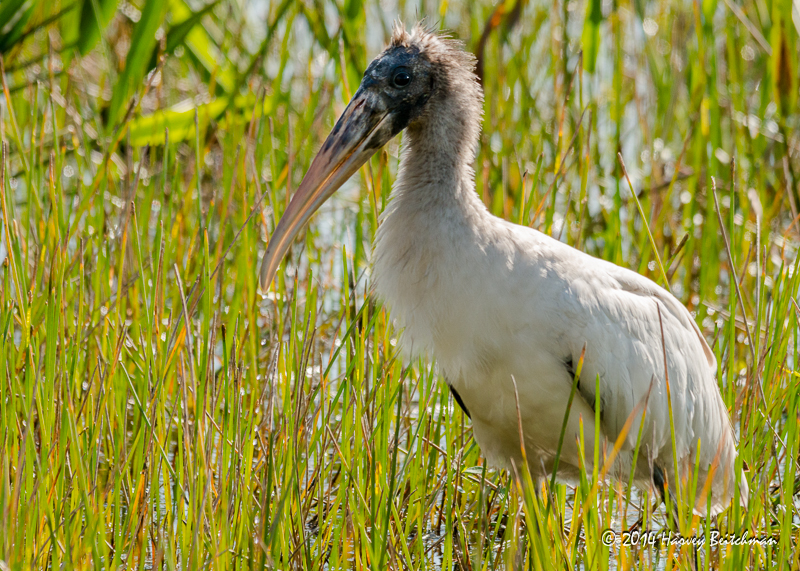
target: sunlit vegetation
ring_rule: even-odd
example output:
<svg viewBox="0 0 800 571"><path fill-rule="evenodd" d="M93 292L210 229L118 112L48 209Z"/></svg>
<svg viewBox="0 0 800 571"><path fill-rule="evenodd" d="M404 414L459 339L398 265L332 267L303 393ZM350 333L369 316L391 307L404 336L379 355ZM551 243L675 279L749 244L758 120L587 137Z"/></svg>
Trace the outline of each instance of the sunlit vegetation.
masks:
<svg viewBox="0 0 800 571"><path fill-rule="evenodd" d="M798 307L797 249L800 242L800 52L797 4L789 0L490 2L338 0L201 1L171 0L0 0L0 140L0 560L11 569L694 569L797 569L800 565ZM465 418L428 359L405 360L391 317L370 295L369 247L396 173L400 137L372 159L312 221L266 293L257 288L257 265L270 233L318 147L358 85L365 66L386 41L395 17L410 23L422 16L461 39L478 55L485 93L485 124L476 166L477 191L495 214L539 229L585 251L645 274L672 291L690 310L718 356L718 383L739 435L752 497L746 509L735 505L712 521L679 509L676 534L706 538L702 546L602 544L603 530L625 530L640 516L643 530L664 530L668 519L655 498L618 484L597 486L598 473L585 473L579 482L523 486L527 474L497 471L486 465ZM710 546L713 531L771 539L764 544Z"/></svg>

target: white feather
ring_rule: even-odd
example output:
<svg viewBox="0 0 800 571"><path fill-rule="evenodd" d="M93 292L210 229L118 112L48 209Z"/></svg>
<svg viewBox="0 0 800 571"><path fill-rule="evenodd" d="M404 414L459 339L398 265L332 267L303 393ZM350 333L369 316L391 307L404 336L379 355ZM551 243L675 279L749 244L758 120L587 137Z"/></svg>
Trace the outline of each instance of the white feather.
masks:
<svg viewBox="0 0 800 571"><path fill-rule="evenodd" d="M527 456L532 473L539 477L550 474L573 381L565 362L577 363L585 350L580 387L570 414L559 469L561 477L573 478L581 465L591 467L593 458L595 381L599 376L601 417L600 444L610 450L631 415L634 419L611 473L627 481L645 402L642 444L635 477L641 485L650 485L654 462L665 471L671 487L696 464L700 465L700 490L713 465L711 512L716 514L729 504L737 479L745 503L748 489L743 476L735 477L736 440L715 379L717 369L713 353L685 307L669 293L644 276L590 256L530 228L518 226L490 215L474 191L472 164L480 120L481 93L470 72L461 77L453 75L446 105L434 106L421 123L408 127L398 177L377 237L374 253L374 288L403 332L406 351L434 355L442 372L470 411L476 440L489 461L502 466L521 461L514 382L517 386ZM431 57L452 57L453 44L416 29ZM664 358L666 353L679 470L674 468ZM577 441L581 419L586 447L585 458L580 460ZM706 497L698 497L695 509L704 514Z"/></svg>

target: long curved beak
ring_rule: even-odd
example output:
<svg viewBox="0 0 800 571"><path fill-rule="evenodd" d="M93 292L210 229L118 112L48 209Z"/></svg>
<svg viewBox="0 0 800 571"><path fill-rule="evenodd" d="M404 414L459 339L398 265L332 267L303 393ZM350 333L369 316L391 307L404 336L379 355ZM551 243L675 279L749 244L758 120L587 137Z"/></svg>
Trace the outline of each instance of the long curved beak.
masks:
<svg viewBox="0 0 800 571"><path fill-rule="evenodd" d="M385 143L391 138L391 115L384 108L377 96L364 89L359 89L345 110L313 161L271 237L261 263L260 278L261 288L266 290L272 282L278 267L294 238L318 208Z"/></svg>

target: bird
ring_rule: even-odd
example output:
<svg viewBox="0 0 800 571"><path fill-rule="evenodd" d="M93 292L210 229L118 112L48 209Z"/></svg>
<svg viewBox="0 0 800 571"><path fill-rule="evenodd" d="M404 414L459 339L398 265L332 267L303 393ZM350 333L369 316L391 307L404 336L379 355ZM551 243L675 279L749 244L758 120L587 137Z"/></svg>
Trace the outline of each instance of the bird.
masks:
<svg viewBox="0 0 800 571"><path fill-rule="evenodd" d="M371 277L373 294L386 306L401 334L401 343L407 356L431 356L456 400L470 419L474 437L489 464L503 469L527 465L536 481L555 476L564 482L577 481L581 470L592 471L595 447L619 447L616 455L600 455L607 478L627 482L632 475L635 486L670 494L697 469L697 493L692 508L695 513L716 515L731 505L737 485L740 504L746 505L749 487L742 467L737 468L737 438L716 380L717 366L713 352L686 307L655 282L633 271L589 255L528 226L517 225L492 215L476 193L474 167L483 114L483 92L475 74L476 58L457 40L420 22L409 29L396 23L388 46L367 67L359 87L318 152L270 238L261 263L260 286L267 290L292 242L317 209L375 153L400 132L404 132L397 175L374 240Z"/></svg>

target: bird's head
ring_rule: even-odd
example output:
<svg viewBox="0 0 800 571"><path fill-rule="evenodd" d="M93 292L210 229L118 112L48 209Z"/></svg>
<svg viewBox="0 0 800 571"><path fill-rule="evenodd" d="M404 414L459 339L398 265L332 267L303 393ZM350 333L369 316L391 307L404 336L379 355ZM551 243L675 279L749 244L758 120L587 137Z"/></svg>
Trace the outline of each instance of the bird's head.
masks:
<svg viewBox="0 0 800 571"><path fill-rule="evenodd" d="M462 97L479 106L482 96L474 75L474 57L463 49L461 43L442 36L418 24L410 32L401 26L395 27L390 45L370 63L358 89L316 156L275 230L262 260L260 276L262 289L269 286L281 261L295 236L317 209L382 146L407 127L422 127L431 117L438 106Z"/></svg>

